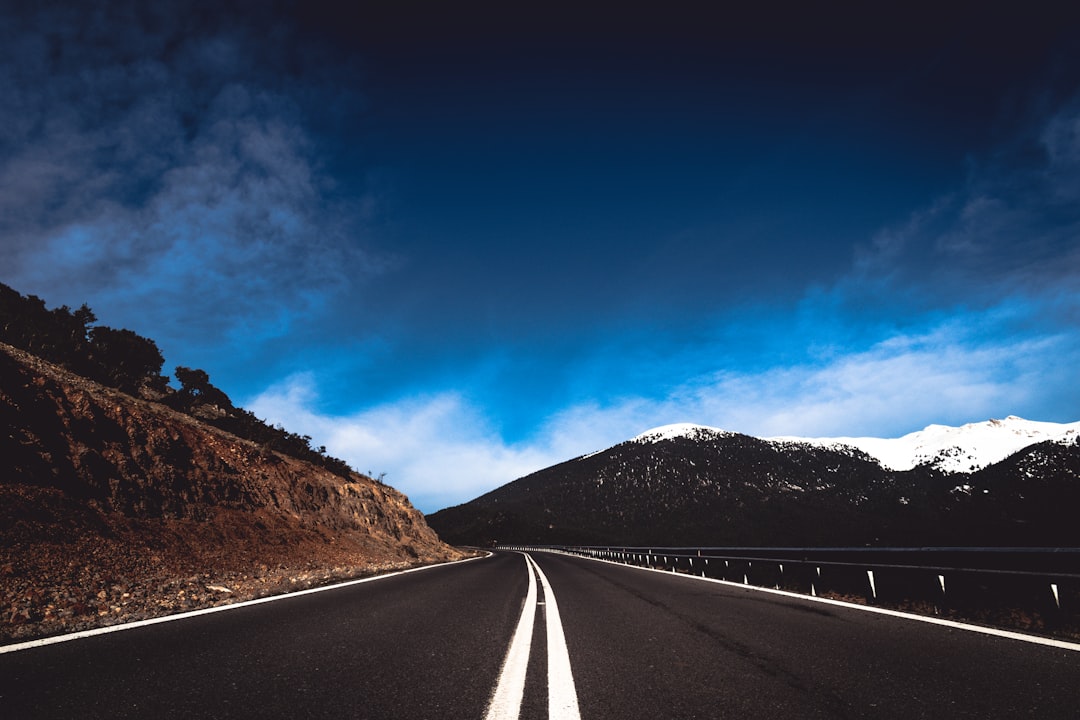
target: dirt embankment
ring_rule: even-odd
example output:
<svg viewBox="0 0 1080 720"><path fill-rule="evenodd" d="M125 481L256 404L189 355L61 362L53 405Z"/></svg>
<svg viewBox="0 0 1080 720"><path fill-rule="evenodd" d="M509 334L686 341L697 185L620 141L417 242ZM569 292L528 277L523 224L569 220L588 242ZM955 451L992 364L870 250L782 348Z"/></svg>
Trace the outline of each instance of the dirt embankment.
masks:
<svg viewBox="0 0 1080 720"><path fill-rule="evenodd" d="M236 437L162 405L98 385L0 343L0 641L51 634L225 603L382 571L463 557L460 551L443 544L401 492L356 473L347 478Z"/></svg>

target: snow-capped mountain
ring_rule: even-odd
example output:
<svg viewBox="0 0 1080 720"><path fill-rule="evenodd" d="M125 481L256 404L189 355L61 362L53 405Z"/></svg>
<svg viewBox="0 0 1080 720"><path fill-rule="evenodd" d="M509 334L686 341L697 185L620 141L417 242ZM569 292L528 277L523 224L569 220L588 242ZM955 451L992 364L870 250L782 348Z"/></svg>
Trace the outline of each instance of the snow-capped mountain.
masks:
<svg viewBox="0 0 1080 720"><path fill-rule="evenodd" d="M1074 547L1080 544L1080 532L1073 516L1080 502L1080 424L1041 423L1013 417L955 427L933 426L900 438L759 438L700 425L684 424L656 427L626 442L537 471L462 505L428 515L428 523L445 539L458 544L482 545L493 541L583 544L823 547L876 545L913 546L953 545Z"/></svg>
<svg viewBox="0 0 1080 720"><path fill-rule="evenodd" d="M1062 443L1075 442L1080 436L1080 422L1065 424L1027 420L1016 416L1009 416L1004 419L995 419L953 427L936 424L897 438L851 437L813 438L787 436L764 439L777 443L800 443L836 449L846 446L862 451L890 470L909 470L921 465L929 465L945 472L971 472L998 462L1026 447L1045 441ZM715 436L726 434L724 430L693 424L675 424L654 428L633 439L638 442L657 441L676 437Z"/></svg>
<svg viewBox="0 0 1080 720"><path fill-rule="evenodd" d="M998 462L1026 447L1042 442L1073 442L1080 436L1080 422L1065 424L1027 420L1016 416L1009 416L1004 419L995 419L953 427L935 424L895 439L861 438L843 438L789 439L824 446L843 444L858 448L878 460L883 467L894 470L906 470L928 463L946 472L970 472Z"/></svg>
<svg viewBox="0 0 1080 720"><path fill-rule="evenodd" d="M679 423L661 426L647 431L633 438L631 442L645 443L684 437L695 439L702 437L714 437L735 434L718 428L688 423Z"/></svg>

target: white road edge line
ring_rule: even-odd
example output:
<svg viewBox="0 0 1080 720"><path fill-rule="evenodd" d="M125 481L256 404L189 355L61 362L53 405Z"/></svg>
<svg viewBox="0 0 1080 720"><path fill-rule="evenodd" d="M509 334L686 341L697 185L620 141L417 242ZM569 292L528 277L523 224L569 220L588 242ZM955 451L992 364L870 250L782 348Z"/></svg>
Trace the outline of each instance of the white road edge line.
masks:
<svg viewBox="0 0 1080 720"><path fill-rule="evenodd" d="M551 550L542 551L590 560L643 571L660 573L668 577L677 577L719 584L750 591L761 592L860 611L874 613L983 634L1068 650L1080 652L1080 643L1075 643L1005 630L969 624L894 610L845 602L831 599L728 581L631 565L601 558L595 558Z"/></svg>
<svg viewBox="0 0 1080 720"><path fill-rule="evenodd" d="M548 657L548 720L580 720L580 715L577 695L563 629L554 593L548 580L533 558L526 553L526 558L538 575L544 591Z"/></svg>
<svg viewBox="0 0 1080 720"><path fill-rule="evenodd" d="M427 565L394 572L367 577L326 586L322 586L294 592L181 613L151 618L133 622L103 627L12 644L0 647L0 654L3 654L131 629L241 608L321 592L328 591L402 575L491 557L492 553L488 552L486 556L479 556L456 561Z"/></svg>
<svg viewBox="0 0 1080 720"><path fill-rule="evenodd" d="M521 614L502 666L498 682L489 704L484 720L517 720L522 702L527 668L530 654L537 604L537 594L536 583L528 555L525 555L528 578L528 590Z"/></svg>

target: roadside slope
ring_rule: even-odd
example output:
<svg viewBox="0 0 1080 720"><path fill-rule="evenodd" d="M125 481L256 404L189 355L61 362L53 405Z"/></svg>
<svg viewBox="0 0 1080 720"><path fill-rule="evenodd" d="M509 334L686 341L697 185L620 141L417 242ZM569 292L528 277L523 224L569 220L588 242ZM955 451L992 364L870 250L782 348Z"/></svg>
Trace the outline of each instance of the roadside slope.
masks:
<svg viewBox="0 0 1080 720"><path fill-rule="evenodd" d="M398 567L457 558L461 553L443 544L403 494L357 472L347 477L235 436L169 408L92 382L8 345L0 344L0 565L0 640L49 634L185 610Z"/></svg>

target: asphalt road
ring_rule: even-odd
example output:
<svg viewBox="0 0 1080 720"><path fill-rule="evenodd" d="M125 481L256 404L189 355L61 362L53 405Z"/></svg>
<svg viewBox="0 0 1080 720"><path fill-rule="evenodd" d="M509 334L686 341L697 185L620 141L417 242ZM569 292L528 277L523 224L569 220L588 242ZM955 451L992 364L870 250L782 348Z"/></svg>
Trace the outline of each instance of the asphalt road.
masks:
<svg viewBox="0 0 1080 720"><path fill-rule="evenodd" d="M546 718L550 717L611 718L1080 718L1080 652L980 634L673 575L546 553L532 553L539 570L530 594L530 571L522 554L499 553L488 559L432 568L332 590L88 638L0 654L0 718L484 718L496 688L523 686L490 717ZM531 594L537 603L524 614L536 622L519 633L532 641L518 643L519 661L503 663L523 621L523 603ZM548 677L564 644L570 667ZM552 594L563 640L552 634Z"/></svg>

